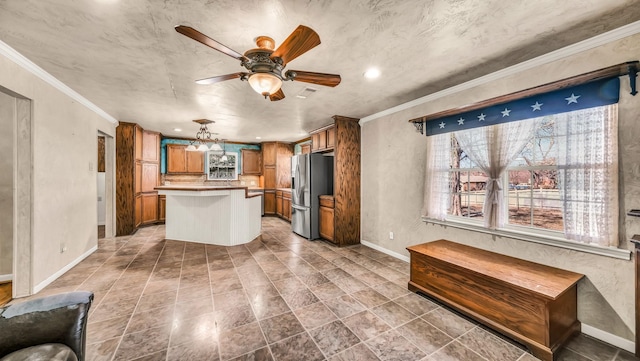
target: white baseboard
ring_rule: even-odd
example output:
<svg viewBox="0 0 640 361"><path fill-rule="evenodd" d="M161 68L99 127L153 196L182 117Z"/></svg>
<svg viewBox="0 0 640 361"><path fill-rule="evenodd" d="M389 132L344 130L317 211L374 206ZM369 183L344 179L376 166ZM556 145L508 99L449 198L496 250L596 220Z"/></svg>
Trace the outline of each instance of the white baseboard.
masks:
<svg viewBox="0 0 640 361"><path fill-rule="evenodd" d="M636 352L635 351L635 342L625 339L621 337L602 330L596 328L592 326L582 323L581 326L581 332L584 334L612 345L632 353Z"/></svg>
<svg viewBox="0 0 640 361"><path fill-rule="evenodd" d="M11 274L2 274L4 275L0 275L0 282L12 281L13 277L13 275Z"/></svg>
<svg viewBox="0 0 640 361"><path fill-rule="evenodd" d="M395 258L399 259L408 263L410 261L409 257L400 254L392 251L373 243L363 240L361 240L361 244L386 254Z"/></svg>
<svg viewBox="0 0 640 361"><path fill-rule="evenodd" d="M89 250L55 273L34 287L33 294L36 294L54 281L83 260L97 250L97 245Z"/></svg>
<svg viewBox="0 0 640 361"><path fill-rule="evenodd" d="M635 342L626 339L583 323L581 325L581 332L594 338L632 353L635 353ZM406 262L410 262L410 258L382 247L376 244L361 239L361 244Z"/></svg>

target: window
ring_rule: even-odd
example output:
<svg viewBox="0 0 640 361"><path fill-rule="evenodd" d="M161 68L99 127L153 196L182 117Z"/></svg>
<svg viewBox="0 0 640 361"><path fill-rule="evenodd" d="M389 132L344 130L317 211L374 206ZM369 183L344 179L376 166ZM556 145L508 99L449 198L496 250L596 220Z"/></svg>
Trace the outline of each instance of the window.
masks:
<svg viewBox="0 0 640 361"><path fill-rule="evenodd" d="M429 137L425 215L435 219L471 223L493 230L513 230L541 236L552 236L570 241L602 246L617 246L617 103L569 112L436 135Z"/></svg>

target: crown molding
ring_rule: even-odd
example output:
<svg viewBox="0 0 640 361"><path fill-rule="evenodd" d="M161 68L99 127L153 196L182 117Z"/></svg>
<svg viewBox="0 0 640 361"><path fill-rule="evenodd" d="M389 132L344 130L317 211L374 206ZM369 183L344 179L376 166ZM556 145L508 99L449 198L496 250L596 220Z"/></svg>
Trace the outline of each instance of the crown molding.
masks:
<svg viewBox="0 0 640 361"><path fill-rule="evenodd" d="M44 81L84 106L106 120L117 126L118 122L115 118L110 115L90 101L72 89L31 61L4 42L0 40L0 54L6 57L21 67Z"/></svg>
<svg viewBox="0 0 640 361"><path fill-rule="evenodd" d="M577 54L584 51L588 50L640 33L640 20L632 23L554 51L492 73L431 94L370 115L360 119L360 125L373 120L429 102L475 87L549 63Z"/></svg>

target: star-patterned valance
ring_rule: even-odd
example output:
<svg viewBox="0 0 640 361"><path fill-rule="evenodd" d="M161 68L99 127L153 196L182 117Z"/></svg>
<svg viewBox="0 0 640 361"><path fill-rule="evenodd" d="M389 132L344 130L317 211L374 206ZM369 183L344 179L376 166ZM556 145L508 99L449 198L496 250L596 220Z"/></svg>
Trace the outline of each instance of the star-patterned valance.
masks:
<svg viewBox="0 0 640 361"><path fill-rule="evenodd" d="M620 83L619 76L629 75L630 94L635 96L638 92L636 88L636 80L640 64L639 60L635 60L614 65L538 86L484 100L457 108L445 110L409 120L416 128L418 132L427 136L461 130L555 114L604 105L617 103L619 99Z"/></svg>
<svg viewBox="0 0 640 361"><path fill-rule="evenodd" d="M620 79L616 78L603 79L532 96L458 114L429 120L424 125L427 136L497 124L556 114L617 103L619 98Z"/></svg>

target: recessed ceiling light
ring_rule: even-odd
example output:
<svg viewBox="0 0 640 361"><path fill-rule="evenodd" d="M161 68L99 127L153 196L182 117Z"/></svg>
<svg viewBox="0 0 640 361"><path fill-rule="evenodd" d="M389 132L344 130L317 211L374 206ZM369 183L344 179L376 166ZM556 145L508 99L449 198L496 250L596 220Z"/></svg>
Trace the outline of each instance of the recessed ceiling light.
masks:
<svg viewBox="0 0 640 361"><path fill-rule="evenodd" d="M370 79L374 79L379 77L381 73L379 72L381 71L376 68L370 68L363 74L365 78Z"/></svg>
<svg viewBox="0 0 640 361"><path fill-rule="evenodd" d="M173 130L177 132L181 132L183 130L179 128L174 128Z"/></svg>
<svg viewBox="0 0 640 361"><path fill-rule="evenodd" d="M258 140L263 139L259 136L257 136L256 139Z"/></svg>

